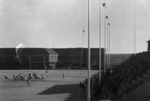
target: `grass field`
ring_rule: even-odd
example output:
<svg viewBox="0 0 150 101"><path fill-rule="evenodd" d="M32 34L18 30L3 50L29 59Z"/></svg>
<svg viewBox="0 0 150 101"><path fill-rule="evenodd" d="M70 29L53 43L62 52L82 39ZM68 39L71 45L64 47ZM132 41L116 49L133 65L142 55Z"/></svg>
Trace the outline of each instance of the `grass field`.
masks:
<svg viewBox="0 0 150 101"><path fill-rule="evenodd" d="M85 101L86 99L86 93L82 93L84 92L79 88L79 82L85 80L86 77L87 79L87 71L85 70L48 70L49 74L47 78L44 70L0 70L0 101ZM17 74L21 73L25 74L32 73L35 72L38 74L43 74L46 80L46 82L42 82L38 80L36 81L31 81L31 85L29 88L26 83L27 82L21 81L16 81L16 83L13 79L13 74ZM66 77L66 81L63 81L62 78L62 73L65 73ZM5 80L4 78L4 74L5 74L11 79L9 80ZM95 74L99 71L91 71L91 75Z"/></svg>

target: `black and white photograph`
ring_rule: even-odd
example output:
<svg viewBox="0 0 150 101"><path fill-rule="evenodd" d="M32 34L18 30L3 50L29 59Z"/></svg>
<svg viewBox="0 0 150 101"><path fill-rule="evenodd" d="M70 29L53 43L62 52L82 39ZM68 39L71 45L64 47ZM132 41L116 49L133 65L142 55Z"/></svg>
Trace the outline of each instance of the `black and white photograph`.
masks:
<svg viewBox="0 0 150 101"><path fill-rule="evenodd" d="M150 101L150 0L0 0L0 101Z"/></svg>

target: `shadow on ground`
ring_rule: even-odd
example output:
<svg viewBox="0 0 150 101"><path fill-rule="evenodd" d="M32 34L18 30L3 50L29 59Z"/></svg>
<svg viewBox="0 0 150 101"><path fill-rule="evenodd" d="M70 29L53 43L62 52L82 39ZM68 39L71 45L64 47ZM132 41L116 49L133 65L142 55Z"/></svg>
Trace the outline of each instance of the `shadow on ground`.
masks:
<svg viewBox="0 0 150 101"><path fill-rule="evenodd" d="M69 97L64 100L65 101L86 101L86 97L87 99L86 94L87 93L83 93L82 89L80 89L79 84L67 84L65 85L56 85L50 88L46 89L46 90L39 93L38 94L38 95L42 95L57 94L63 94L68 93L71 95Z"/></svg>

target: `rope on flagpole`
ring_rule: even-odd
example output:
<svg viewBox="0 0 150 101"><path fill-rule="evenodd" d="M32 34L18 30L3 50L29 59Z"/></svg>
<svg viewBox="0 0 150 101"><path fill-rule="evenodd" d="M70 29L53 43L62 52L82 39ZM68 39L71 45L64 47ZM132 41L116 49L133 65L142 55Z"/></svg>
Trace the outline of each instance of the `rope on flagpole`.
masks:
<svg viewBox="0 0 150 101"><path fill-rule="evenodd" d="M108 41L109 52L108 50L109 54L108 61L109 59L108 63L109 69L110 67L110 21L108 24L108 39L109 43Z"/></svg>
<svg viewBox="0 0 150 101"><path fill-rule="evenodd" d="M135 17L136 13L135 8L135 0L134 1L134 54L136 54L136 21Z"/></svg>
<svg viewBox="0 0 150 101"><path fill-rule="evenodd" d="M86 1L84 0L83 3L83 19L82 32L81 46L81 52L80 65L80 75L79 73L80 77L80 82L81 80L81 72L83 60L83 52L84 40L85 26L85 13ZM80 87L79 85L78 97L78 101L80 101L80 96L81 92Z"/></svg>
<svg viewBox="0 0 150 101"><path fill-rule="evenodd" d="M106 23L105 21L106 25L106 38L103 39L105 39L106 47L105 45L106 49L106 59L105 57L106 65L106 71L110 66L110 34L109 36L110 32L110 22L108 12L107 6L107 2L105 2L105 17Z"/></svg>

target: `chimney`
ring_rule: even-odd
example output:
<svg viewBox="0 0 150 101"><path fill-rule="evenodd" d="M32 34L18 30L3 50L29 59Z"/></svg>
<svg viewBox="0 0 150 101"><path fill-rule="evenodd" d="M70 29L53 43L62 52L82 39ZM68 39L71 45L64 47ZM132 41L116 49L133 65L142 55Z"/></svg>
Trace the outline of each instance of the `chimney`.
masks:
<svg viewBox="0 0 150 101"><path fill-rule="evenodd" d="M146 51L150 51L150 40L147 41L148 45L148 50Z"/></svg>

